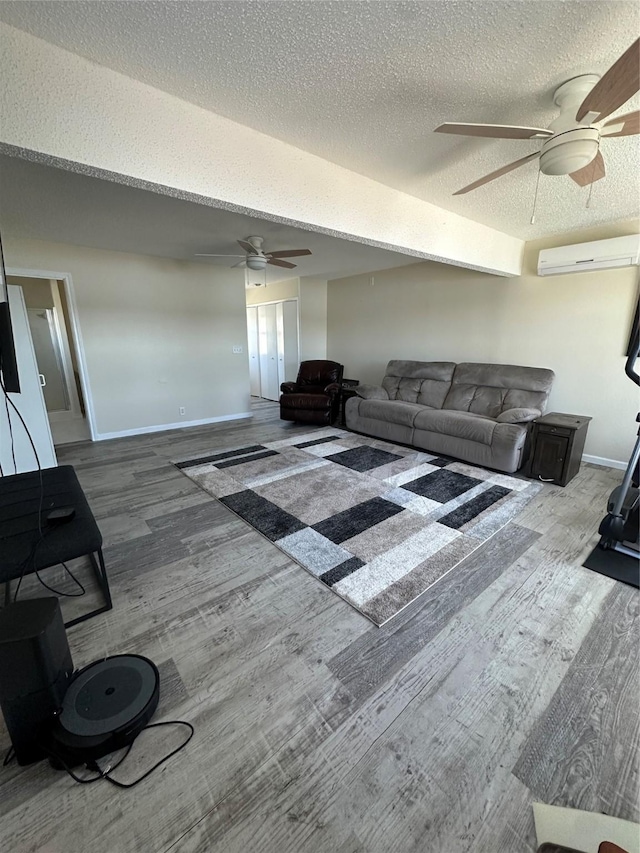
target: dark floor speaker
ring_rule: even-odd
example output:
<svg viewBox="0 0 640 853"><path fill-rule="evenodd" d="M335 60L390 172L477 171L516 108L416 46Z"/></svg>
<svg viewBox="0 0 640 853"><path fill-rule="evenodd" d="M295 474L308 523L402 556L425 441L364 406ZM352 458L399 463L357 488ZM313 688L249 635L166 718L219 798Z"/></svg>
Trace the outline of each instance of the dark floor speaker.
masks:
<svg viewBox="0 0 640 853"><path fill-rule="evenodd" d="M58 600L52 597L18 601L0 610L0 704L18 763L25 765L44 758L46 754L40 746L56 712L60 709L73 673L73 664Z"/></svg>
<svg viewBox="0 0 640 853"><path fill-rule="evenodd" d="M155 712L159 699L159 673L152 661L137 655L116 655L90 664L75 675L63 699L61 710L52 727L50 746L54 766L66 765L72 767L95 760L131 744L145 727Z"/></svg>

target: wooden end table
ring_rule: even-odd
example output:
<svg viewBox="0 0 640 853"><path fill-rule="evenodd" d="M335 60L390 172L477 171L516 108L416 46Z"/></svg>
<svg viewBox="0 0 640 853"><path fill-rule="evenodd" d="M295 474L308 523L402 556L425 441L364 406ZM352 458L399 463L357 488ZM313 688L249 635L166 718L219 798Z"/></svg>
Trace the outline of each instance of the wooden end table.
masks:
<svg viewBox="0 0 640 853"><path fill-rule="evenodd" d="M356 395L357 393L355 389L359 384L359 380L343 379L340 392L339 393L339 424L342 428L346 426L345 409L347 399Z"/></svg>
<svg viewBox="0 0 640 853"><path fill-rule="evenodd" d="M565 487L575 476L579 470L589 423L592 417L552 412L534 420L532 426L530 456L525 470L528 477Z"/></svg>

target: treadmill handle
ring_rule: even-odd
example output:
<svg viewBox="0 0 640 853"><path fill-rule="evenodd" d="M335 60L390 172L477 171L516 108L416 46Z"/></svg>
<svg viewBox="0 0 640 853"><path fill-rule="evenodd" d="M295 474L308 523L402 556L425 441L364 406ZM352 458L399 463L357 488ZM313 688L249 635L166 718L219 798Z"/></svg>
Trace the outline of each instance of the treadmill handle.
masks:
<svg viewBox="0 0 640 853"><path fill-rule="evenodd" d="M634 333L630 351L625 366L625 373L635 384L640 386L640 376L635 370L635 365L640 353L640 326L636 326Z"/></svg>

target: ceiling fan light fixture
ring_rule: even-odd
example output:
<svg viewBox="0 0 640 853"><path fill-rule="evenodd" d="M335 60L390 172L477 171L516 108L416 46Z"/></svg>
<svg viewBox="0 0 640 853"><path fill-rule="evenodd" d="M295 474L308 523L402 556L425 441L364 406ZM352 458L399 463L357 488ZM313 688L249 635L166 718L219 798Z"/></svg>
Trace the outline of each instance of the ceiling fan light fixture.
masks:
<svg viewBox="0 0 640 853"><path fill-rule="evenodd" d="M540 158L540 170L547 175L568 175L585 167L594 160L598 152L600 139L600 133L598 129L593 127L583 127L566 131L555 136L543 145Z"/></svg>
<svg viewBox="0 0 640 853"><path fill-rule="evenodd" d="M246 259L246 263L248 268L255 271L261 271L266 269L268 259L263 255L248 255Z"/></svg>

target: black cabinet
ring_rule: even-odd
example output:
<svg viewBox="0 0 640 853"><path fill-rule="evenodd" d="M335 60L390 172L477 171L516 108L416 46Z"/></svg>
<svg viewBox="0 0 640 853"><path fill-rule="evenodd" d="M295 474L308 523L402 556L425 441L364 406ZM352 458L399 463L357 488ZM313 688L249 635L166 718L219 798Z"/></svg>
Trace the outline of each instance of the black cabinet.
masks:
<svg viewBox="0 0 640 853"><path fill-rule="evenodd" d="M346 426L345 408L347 400L351 397L356 396L357 393L355 389L359 384L359 380L347 379L343 379L341 384L340 397L340 407L339 424L342 428Z"/></svg>
<svg viewBox="0 0 640 853"><path fill-rule="evenodd" d="M551 413L534 420L532 427L530 456L526 471L527 475L535 479L551 482L564 487L578 472L584 447L590 417L558 413Z"/></svg>

